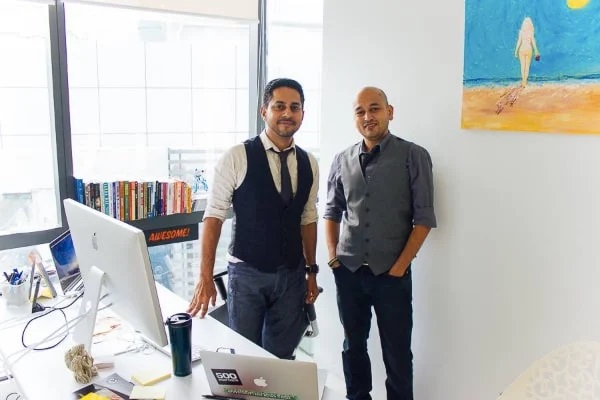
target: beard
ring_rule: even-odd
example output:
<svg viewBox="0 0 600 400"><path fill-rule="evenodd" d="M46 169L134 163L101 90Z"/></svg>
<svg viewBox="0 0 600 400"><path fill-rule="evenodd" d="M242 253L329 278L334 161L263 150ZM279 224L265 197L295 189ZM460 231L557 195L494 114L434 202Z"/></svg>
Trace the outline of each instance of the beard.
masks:
<svg viewBox="0 0 600 400"><path fill-rule="evenodd" d="M267 124L268 128L273 132L279 136L282 137L286 138L293 137L294 134L299 130L300 126L299 124L295 123L288 125L271 124Z"/></svg>

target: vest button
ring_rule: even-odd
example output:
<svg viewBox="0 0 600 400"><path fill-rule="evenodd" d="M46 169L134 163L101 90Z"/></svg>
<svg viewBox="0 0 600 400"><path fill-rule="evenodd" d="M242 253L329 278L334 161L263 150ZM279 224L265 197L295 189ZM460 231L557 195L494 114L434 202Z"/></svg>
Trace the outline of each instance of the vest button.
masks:
<svg viewBox="0 0 600 400"><path fill-rule="evenodd" d="M370 225L370 224L368 221L365 225L365 227L369 227Z"/></svg>
<svg viewBox="0 0 600 400"><path fill-rule="evenodd" d="M368 209L367 207L365 211L368 213L370 211L369 207Z"/></svg>
<svg viewBox="0 0 600 400"><path fill-rule="evenodd" d="M365 241L367 243L369 243L370 239L368 238L366 238Z"/></svg>
<svg viewBox="0 0 600 400"><path fill-rule="evenodd" d="M365 197L370 197L370 193L367 192L365 195Z"/></svg>

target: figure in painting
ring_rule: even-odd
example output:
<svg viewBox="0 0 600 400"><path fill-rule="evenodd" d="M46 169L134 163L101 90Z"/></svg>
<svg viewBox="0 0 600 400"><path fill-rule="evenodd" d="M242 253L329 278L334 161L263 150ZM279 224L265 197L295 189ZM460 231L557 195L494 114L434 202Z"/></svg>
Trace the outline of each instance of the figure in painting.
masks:
<svg viewBox="0 0 600 400"><path fill-rule="evenodd" d="M520 62L521 82L519 86L508 88L496 103L496 114L500 114L504 110L506 106L513 106L519 97L523 89L527 86L531 61L533 56L537 62L540 60L540 56L535 39L533 23L531 17L525 17L520 28L516 46L514 52L515 58L518 58Z"/></svg>
<svg viewBox="0 0 600 400"><path fill-rule="evenodd" d="M530 17L525 17L520 28L517 42L514 53L515 57L519 59L521 68L521 87L525 87L527 85L532 55L535 54L536 61L539 61L540 57L535 40L533 23Z"/></svg>

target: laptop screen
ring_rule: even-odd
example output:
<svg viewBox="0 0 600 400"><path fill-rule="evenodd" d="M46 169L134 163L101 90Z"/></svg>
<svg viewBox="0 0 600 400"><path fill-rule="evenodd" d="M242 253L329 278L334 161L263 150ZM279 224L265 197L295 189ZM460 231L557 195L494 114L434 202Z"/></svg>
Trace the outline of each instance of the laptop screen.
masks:
<svg viewBox="0 0 600 400"><path fill-rule="evenodd" d="M62 234L51 242L49 246L63 292L69 290L72 283L80 278L80 271L75 252L70 232L68 229L67 231Z"/></svg>

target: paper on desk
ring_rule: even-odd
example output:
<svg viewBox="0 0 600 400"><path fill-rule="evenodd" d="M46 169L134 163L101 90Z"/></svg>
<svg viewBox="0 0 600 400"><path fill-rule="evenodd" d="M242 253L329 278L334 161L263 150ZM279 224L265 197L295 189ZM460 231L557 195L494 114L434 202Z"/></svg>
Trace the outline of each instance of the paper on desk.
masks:
<svg viewBox="0 0 600 400"><path fill-rule="evenodd" d="M166 395L166 390L164 387L156 386L134 386L129 399L145 399L160 400L164 400Z"/></svg>
<svg viewBox="0 0 600 400"><path fill-rule="evenodd" d="M92 356L107 355L113 355L125 352L138 347L138 345L135 340L136 336L134 332L124 328L120 319L112 315L107 316L99 316L95 326L92 342Z"/></svg>

